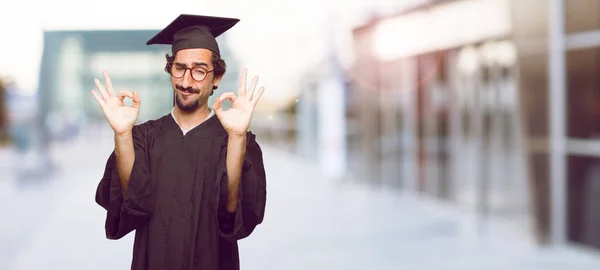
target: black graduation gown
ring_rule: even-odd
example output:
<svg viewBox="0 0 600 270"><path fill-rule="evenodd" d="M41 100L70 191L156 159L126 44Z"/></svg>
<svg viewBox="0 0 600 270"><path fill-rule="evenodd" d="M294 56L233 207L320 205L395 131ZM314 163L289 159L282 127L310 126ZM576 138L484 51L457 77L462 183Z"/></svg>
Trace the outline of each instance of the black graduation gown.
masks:
<svg viewBox="0 0 600 270"><path fill-rule="evenodd" d="M139 270L154 269L168 270L183 269L223 270L239 269L239 261L237 241L248 236L263 219L266 200L266 180L261 149L255 140L255 135L248 131L246 157L244 161L236 212L232 214L226 211L227 191L227 175L226 166L227 134L217 117L213 116L184 135L170 114L135 126L132 131L135 151L135 159L126 195L122 196L115 160L114 150L108 159L103 176L97 188L96 202L107 211L105 230L108 239L120 239L135 229L135 238L131 269Z"/></svg>

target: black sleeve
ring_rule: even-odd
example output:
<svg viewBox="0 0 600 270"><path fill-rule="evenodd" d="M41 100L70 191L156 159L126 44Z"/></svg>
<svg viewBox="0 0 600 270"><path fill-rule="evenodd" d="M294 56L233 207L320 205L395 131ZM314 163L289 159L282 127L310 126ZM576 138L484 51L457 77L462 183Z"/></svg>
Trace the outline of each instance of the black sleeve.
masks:
<svg viewBox="0 0 600 270"><path fill-rule="evenodd" d="M148 158L146 149L148 136L146 128L143 125L134 127L132 132L135 154L135 158L130 179L125 197L122 196L120 181L116 165L116 159L114 151L111 154L107 161L103 176L97 188L96 195L96 202L107 211L106 221L105 225L106 235L108 239L120 239L132 231L145 225L149 219L154 205L150 171L149 166L147 162Z"/></svg>
<svg viewBox="0 0 600 270"><path fill-rule="evenodd" d="M230 241L236 241L249 236L258 224L262 223L264 217L266 201L266 177L261 148L255 140L255 135L249 132L247 136L247 147L245 159L243 165L238 195L238 203L235 212L229 213L226 208L227 196L227 177L226 162L223 160L221 164L220 183L221 187L220 200L218 212L219 230L220 236Z"/></svg>

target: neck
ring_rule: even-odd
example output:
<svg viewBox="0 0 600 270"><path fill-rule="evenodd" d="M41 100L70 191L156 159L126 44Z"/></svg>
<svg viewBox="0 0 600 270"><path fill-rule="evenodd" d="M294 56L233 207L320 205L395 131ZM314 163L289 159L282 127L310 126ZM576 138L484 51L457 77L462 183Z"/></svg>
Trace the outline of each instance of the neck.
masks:
<svg viewBox="0 0 600 270"><path fill-rule="evenodd" d="M196 110L192 112L184 112L177 106L174 107L173 112L174 117L182 130L190 129L200 124L206 120L210 113L210 111L207 105L205 105L200 107Z"/></svg>

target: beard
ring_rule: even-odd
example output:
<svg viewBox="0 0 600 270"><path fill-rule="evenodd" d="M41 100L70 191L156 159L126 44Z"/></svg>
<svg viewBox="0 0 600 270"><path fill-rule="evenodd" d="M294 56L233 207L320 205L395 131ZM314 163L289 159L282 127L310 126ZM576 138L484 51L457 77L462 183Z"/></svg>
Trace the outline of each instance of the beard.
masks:
<svg viewBox="0 0 600 270"><path fill-rule="evenodd" d="M185 112L192 112L196 110L200 107L200 102L199 98L187 104L185 104L179 94L175 94L176 104L180 110L181 110Z"/></svg>
<svg viewBox="0 0 600 270"><path fill-rule="evenodd" d="M194 100L192 101L188 100L189 103L185 104L183 98L180 94L179 91L176 91L175 96L176 105L177 105L179 109L185 112L192 112L196 110L200 107L200 97L198 97ZM176 85L176 89L177 89L184 92L193 93L200 93L200 91L196 89L190 88L192 87L185 88L179 85ZM189 100L193 97L188 97Z"/></svg>

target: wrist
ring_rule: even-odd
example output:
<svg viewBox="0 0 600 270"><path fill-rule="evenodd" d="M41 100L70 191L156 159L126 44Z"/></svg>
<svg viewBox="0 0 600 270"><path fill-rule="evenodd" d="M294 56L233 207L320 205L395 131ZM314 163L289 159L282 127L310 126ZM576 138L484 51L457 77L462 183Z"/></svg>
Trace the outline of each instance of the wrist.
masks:
<svg viewBox="0 0 600 270"><path fill-rule="evenodd" d="M116 140L121 140L125 139L132 138L132 130L128 130L126 131L117 133L116 131L114 134L115 141Z"/></svg>
<svg viewBox="0 0 600 270"><path fill-rule="evenodd" d="M242 139L244 140L246 139L246 135L245 131L244 133L235 133L231 132L227 134L229 135L227 136L231 139L229 140L238 140Z"/></svg>

